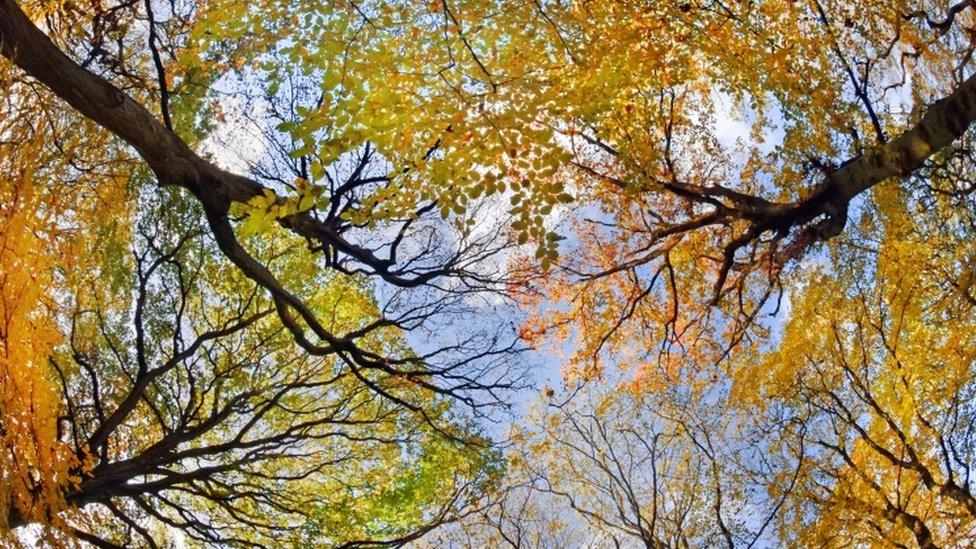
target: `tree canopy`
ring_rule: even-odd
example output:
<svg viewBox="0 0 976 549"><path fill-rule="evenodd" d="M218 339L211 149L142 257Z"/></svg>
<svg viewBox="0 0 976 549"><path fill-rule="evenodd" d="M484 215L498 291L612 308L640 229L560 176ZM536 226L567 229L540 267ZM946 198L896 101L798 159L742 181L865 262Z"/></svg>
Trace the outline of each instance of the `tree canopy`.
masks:
<svg viewBox="0 0 976 549"><path fill-rule="evenodd" d="M394 0L0 0L0 541L65 546L607 546L967 546L976 540L973 423L976 229L974 167L976 4L973 0ZM538 390L541 368L559 368L558 386Z"/></svg>

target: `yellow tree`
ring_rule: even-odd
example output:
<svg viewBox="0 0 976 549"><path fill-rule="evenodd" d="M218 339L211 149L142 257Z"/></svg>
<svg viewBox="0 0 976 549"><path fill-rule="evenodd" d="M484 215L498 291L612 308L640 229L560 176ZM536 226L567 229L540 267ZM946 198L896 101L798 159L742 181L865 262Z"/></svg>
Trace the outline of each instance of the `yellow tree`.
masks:
<svg viewBox="0 0 976 549"><path fill-rule="evenodd" d="M794 457L803 461L803 479L783 520L783 535L797 543L841 547L850 545L944 547L966 545L976 536L976 498L973 491L973 392L976 387L973 365L974 309L970 287L973 221L968 195L917 190L912 194L927 207L909 208L908 191L888 187L876 195L879 211L865 214L851 239L842 241L834 255L834 269L817 269L802 278L803 292L794 304L780 342L757 355L744 352L733 372L736 400L746 410L780 410L785 438L801 435L808 441L806 455ZM936 189L947 182L934 173L932 182Z"/></svg>
<svg viewBox="0 0 976 549"><path fill-rule="evenodd" d="M276 543L365 544L408 540L449 519L490 479L494 458L465 417L498 403L479 396L481 389L504 391L519 384L508 361L514 352L496 331L453 334L449 342L417 352L403 341L404 333L442 309L464 307L465 292L425 301L373 300L373 288L362 276L320 272L296 238L240 234L265 265L283 269L283 278L321 325L340 335L325 349L298 338L314 352L296 350L293 317L284 313L276 323L265 319L276 307L246 277L220 263L220 249L202 237L197 203L146 193L146 175L125 146L74 113L12 65L4 64L0 143L3 150L2 191L2 370L2 534L5 544L19 540L12 528L34 522L50 544L79 539L99 546L162 545L178 535L188 540L256 545ZM79 63L116 81L136 97L153 97L140 72L159 55L137 55L125 40L153 23L152 6L127 2L86 12L69 5L28 4L27 8L70 52L84 52ZM352 163L346 182L354 188L371 158L368 152ZM184 20L172 15L167 26L178 40ZM194 117L175 107L163 124ZM447 396L469 405L467 412L455 409ZM482 251L486 245L468 240L460 244ZM149 39L151 52L162 48L157 36Z"/></svg>
<svg viewBox="0 0 976 549"><path fill-rule="evenodd" d="M973 121L971 63L973 8L971 2L782 1L756 3L664 2L649 6L642 2L570 3L560 19L578 64L566 63L551 97L580 110L559 127L572 154L571 168L555 176L571 185L581 206L566 222L575 237L567 242L561 265L541 288L540 314L525 327L526 336L572 340L571 370L588 377L608 364L622 365L650 383L661 384L689 365L721 362L742 338L763 337L763 318L778 309L784 278L804 251L843 232L851 207L872 207L869 189L911 178L937 153L966 159L966 146L955 145Z"/></svg>
<svg viewBox="0 0 976 549"><path fill-rule="evenodd" d="M714 390L700 400L688 398L688 390L677 386L658 392L621 390L619 375L615 381L589 383L573 390L549 392L538 400L522 424L512 427L509 468L497 491L482 501L482 510L465 517L449 539L467 547L486 542L513 547L548 547L563 543L583 547L747 547L775 543L775 522L794 494L792 488L802 471L791 461L792 470L742 466L747 463L791 456L770 450L769 438L760 437L756 417L725 409L728 391ZM766 493L766 481L782 472L779 493Z"/></svg>
<svg viewBox="0 0 976 549"><path fill-rule="evenodd" d="M47 124L38 127L30 120L16 115L18 105L26 96L6 98L0 117L2 164L0 171L0 311L3 317L0 332L0 448L0 474L4 480L0 502L0 515L6 533L11 523L53 520L64 505L64 489L79 482L78 471L85 468L85 452L74 452L62 439L64 407L50 363L55 350L64 343L63 325L71 287L76 283L79 266L97 259L105 250L96 244L108 243L128 230L127 179L130 167L118 162L102 138L92 137L93 125L79 125L55 105L45 107ZM30 85L5 67L1 78L4 89L30 91ZM98 212L114 210L117 216L102 218ZM34 90L35 99L44 100L45 92Z"/></svg>
<svg viewBox="0 0 976 549"><path fill-rule="evenodd" d="M0 374L2 381L2 453L0 459L0 477L4 478L0 509L5 523L12 515L18 518L43 519L62 506L61 488L68 482L68 469L73 463L57 435L60 407L46 363L61 335L52 315L54 306L49 296L54 280L54 262L67 259L59 254L50 252L51 241L37 234L44 219L38 219L38 212L44 205L30 173L23 165L19 177L11 174L3 179L4 208L2 212L0 264L3 275L0 284L0 311L2 315Z"/></svg>

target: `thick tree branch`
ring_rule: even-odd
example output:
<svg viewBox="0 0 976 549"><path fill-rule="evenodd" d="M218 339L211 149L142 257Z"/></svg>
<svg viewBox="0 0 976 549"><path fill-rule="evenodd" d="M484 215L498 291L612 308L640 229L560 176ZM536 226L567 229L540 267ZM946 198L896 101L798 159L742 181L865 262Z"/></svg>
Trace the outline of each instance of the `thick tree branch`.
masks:
<svg viewBox="0 0 976 549"><path fill-rule="evenodd" d="M208 213L208 219L226 219L231 202L244 202L263 193L266 188L253 179L228 172L201 157L171 130L155 118L149 111L107 80L87 70L69 58L39 29L35 26L14 0L0 0L0 53L31 76L37 79L74 108L132 146L151 168L162 185L178 186L188 190L198 199ZM366 266L389 283L404 287L420 286L453 271L447 266L414 274L398 273L391 260L378 257L371 251L347 240L332 227L306 212L279 219L281 226L300 236L319 242Z"/></svg>

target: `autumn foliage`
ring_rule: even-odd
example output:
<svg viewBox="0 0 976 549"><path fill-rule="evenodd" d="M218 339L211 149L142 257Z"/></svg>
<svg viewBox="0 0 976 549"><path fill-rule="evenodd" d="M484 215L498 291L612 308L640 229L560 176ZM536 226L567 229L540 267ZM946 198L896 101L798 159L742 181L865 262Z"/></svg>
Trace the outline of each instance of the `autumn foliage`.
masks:
<svg viewBox="0 0 976 549"><path fill-rule="evenodd" d="M976 4L971 0L557 1L535 0L108 0L81 2L0 0L0 542L65 546L544 546L876 546L963 547L976 541L974 406L976 317L973 124L976 120Z"/></svg>

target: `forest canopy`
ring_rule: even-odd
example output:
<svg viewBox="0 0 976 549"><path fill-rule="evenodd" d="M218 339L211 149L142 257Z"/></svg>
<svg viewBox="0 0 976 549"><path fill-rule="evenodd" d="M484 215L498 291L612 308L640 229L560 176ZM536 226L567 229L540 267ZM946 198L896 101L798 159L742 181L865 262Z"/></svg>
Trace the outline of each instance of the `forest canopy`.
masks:
<svg viewBox="0 0 976 549"><path fill-rule="evenodd" d="M921 0L0 0L0 544L69 547L341 547L412 546L513 547L958 547L976 544L976 289L976 70L976 1Z"/></svg>

